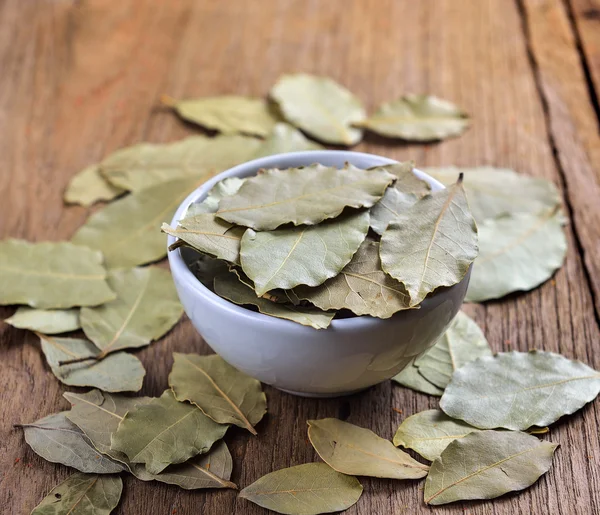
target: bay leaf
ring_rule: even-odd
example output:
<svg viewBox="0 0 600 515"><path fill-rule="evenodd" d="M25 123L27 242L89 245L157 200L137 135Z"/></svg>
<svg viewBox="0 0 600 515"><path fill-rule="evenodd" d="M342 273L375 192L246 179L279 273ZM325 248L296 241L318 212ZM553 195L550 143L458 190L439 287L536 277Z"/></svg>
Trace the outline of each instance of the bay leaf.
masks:
<svg viewBox="0 0 600 515"><path fill-rule="evenodd" d="M110 289L106 281L106 271L103 265L103 257L101 253L86 247L66 242L54 242L30 243L22 240L8 239L0 242L0 305L23 304L42 309L97 305L115 299L115 294Z"/></svg>
<svg viewBox="0 0 600 515"><path fill-rule="evenodd" d="M437 396L441 396L443 394L444 390L437 387L420 374L417 367L412 362L395 376L391 379L400 385L425 394Z"/></svg>
<svg viewBox="0 0 600 515"><path fill-rule="evenodd" d="M353 126L365 119L366 113L360 100L344 87L327 77L304 74L290 74L281 76L271 90L270 97L277 102L285 119L311 136L325 143L349 145L357 144L361 140L363 135L362 130Z"/></svg>
<svg viewBox="0 0 600 515"><path fill-rule="evenodd" d="M301 131L286 123L277 123L265 140L258 149L253 158L263 157L277 154L300 151L321 150L326 149L323 146L306 138Z"/></svg>
<svg viewBox="0 0 600 515"><path fill-rule="evenodd" d="M429 141L440 140L459 135L467 129L470 123L468 115L461 109L452 103L434 96L426 95L409 94L402 97L398 100L382 104L374 114L368 118L355 124L387 137L400 138L409 141Z"/></svg>
<svg viewBox="0 0 600 515"><path fill-rule="evenodd" d="M111 184L103 177L97 164L93 164L85 168L72 177L64 193L64 201L68 204L77 204L88 207L99 201L109 201L124 193L124 190Z"/></svg>
<svg viewBox="0 0 600 515"><path fill-rule="evenodd" d="M365 238L369 228L369 215L367 211L361 211L340 217L335 220L312 226L300 226L259 232L249 229L243 235L240 247L240 260L243 271L254 283L256 294L260 296L276 288L291 289L299 285L318 286L328 279L337 275L350 261Z"/></svg>
<svg viewBox="0 0 600 515"><path fill-rule="evenodd" d="M31 308L22 306L9 318L3 321L16 328L40 332L46 334L56 334L66 332L75 331L81 327L79 317L79 309L49 310Z"/></svg>
<svg viewBox="0 0 600 515"><path fill-rule="evenodd" d="M75 234L72 239L74 243L103 251L108 268L131 267L162 259L166 254L166 238L160 231L160 224L163 220L172 218L178 206L201 182L195 178L187 178L159 184L118 200L91 215L86 222Z"/></svg>
<svg viewBox="0 0 600 515"><path fill-rule="evenodd" d="M128 411L120 422L117 431L111 435L111 449L124 453L131 463L145 463L147 472L158 474L171 464L182 463L194 456L208 451L215 442L223 437L228 427L215 422L194 405L177 401L171 390L166 390L160 398L153 399L145 405L139 405Z"/></svg>
<svg viewBox="0 0 600 515"><path fill-rule="evenodd" d="M359 481L354 477L339 473L324 463L308 463L302 465L281 469L263 476L240 492L240 496L260 506L279 513L290 515L314 515L345 510L355 504L361 496L363 488Z"/></svg>
<svg viewBox="0 0 600 515"><path fill-rule="evenodd" d="M234 176L223 179L215 184L208 193L206 198L201 202L196 202L191 204L185 214L185 219L204 213L213 213L218 210L219 202L222 197L234 195L245 181L245 179Z"/></svg>
<svg viewBox="0 0 600 515"><path fill-rule="evenodd" d="M328 418L319 420L309 420L308 436L313 446L321 458L335 470L345 474L397 479L418 479L426 476L429 467L418 462L404 452L396 448L391 442L380 437L370 430L333 418Z"/></svg>
<svg viewBox="0 0 600 515"><path fill-rule="evenodd" d="M530 486L549 470L557 444L538 440L536 437L520 432L496 431L482 431L468 434L464 438L452 441L432 464L425 484L424 495L426 504L437 505L463 500L476 499L491 499L512 491L522 490Z"/></svg>
<svg viewBox="0 0 600 515"><path fill-rule="evenodd" d="M393 187L404 193L413 193L419 198L431 192L429 184L425 181L417 177L413 172L415 165L414 161L405 161L382 166L372 167L375 168L380 168L390 173L396 177ZM452 182L453 185L458 177L458 173Z"/></svg>
<svg viewBox="0 0 600 515"><path fill-rule="evenodd" d="M358 316L367 315L382 318L388 318L398 311L408 308L410 299L403 285L382 271L379 255L379 242L367 237L349 262L339 274L317 287L298 286L292 291L298 298L306 300L324 310L335 310L348 309Z"/></svg>
<svg viewBox="0 0 600 515"><path fill-rule="evenodd" d="M432 461L438 458L446 447L453 441L480 430L462 421L451 418L441 411L436 409L419 412L405 419L398 428L393 439L393 444L413 450L427 460Z"/></svg>
<svg viewBox="0 0 600 515"><path fill-rule="evenodd" d="M229 270L226 262L209 256L198 253L198 257L190 263L189 267L193 274L201 283L212 291L214 291L214 283L216 276L228 273Z"/></svg>
<svg viewBox="0 0 600 515"><path fill-rule="evenodd" d="M313 225L341 214L345 207L370 207L381 198L387 186L396 179L393 175L381 169L362 170L349 164L343 169L314 164L306 167L283 170L271 169L247 179L236 195L221 199L217 216L229 222L249 227L261 231L272 230L287 223Z"/></svg>
<svg viewBox="0 0 600 515"><path fill-rule="evenodd" d="M142 386L145 370L140 360L131 354L122 352L112 354L100 360L100 351L88 340L76 338L60 338L39 334L42 350L51 369L53 374L64 384L72 386L88 386L111 392L132 391L139 391ZM62 364L66 361L75 361L69 364Z"/></svg>
<svg viewBox="0 0 600 515"><path fill-rule="evenodd" d="M381 239L380 253L383 270L396 279L404 284L411 298L411 305L417 305L430 293L443 286L451 286L461 281L477 255L477 230L474 220L470 213L460 179L454 186L428 195L400 214L398 218L390 224Z"/></svg>
<svg viewBox="0 0 600 515"><path fill-rule="evenodd" d="M223 95L225 96L207 97L193 99L179 100L163 97L163 103L174 109L181 118L204 127L226 134L244 133L260 136L267 136L278 120L275 111L265 99L232 95Z"/></svg>
<svg viewBox="0 0 600 515"><path fill-rule="evenodd" d="M121 478L117 476L75 473L50 491L38 506L32 511L30 515L109 515L118 504L121 496L123 486Z"/></svg>
<svg viewBox="0 0 600 515"><path fill-rule="evenodd" d="M419 373L436 386L443 389L447 386L455 370L461 367L468 362L481 357L492 355L492 351L482 331L474 320L464 313L459 312L446 331L438 340L434 346L423 355L416 359L415 364L418 368Z"/></svg>
<svg viewBox="0 0 600 515"><path fill-rule="evenodd" d="M253 434L257 434L254 427L262 418L266 412L266 398L259 381L239 371L230 365L217 355L202 356L195 354L185 354L173 352L174 363L169 378L169 383L178 401L190 401L197 406L207 415L220 424L232 424L247 429Z"/></svg>
<svg viewBox="0 0 600 515"><path fill-rule="evenodd" d="M244 227L238 227L218 218L212 213L204 213L180 220L177 228L171 228L168 224L163 223L161 229L165 233L180 239L199 251L214 257L233 263L239 263L240 242L245 231Z"/></svg>
<svg viewBox="0 0 600 515"><path fill-rule="evenodd" d="M103 160L100 165L102 174L111 184L129 191L139 191L163 183L185 178L194 179L199 183L204 182L214 175L250 159L261 145L260 139L239 135L222 135L217 137L194 136L170 143L160 144L142 143L118 150Z"/></svg>
<svg viewBox="0 0 600 515"><path fill-rule="evenodd" d="M481 302L486 300L500 298L509 293L517 291L528 291L538 286L550 278L556 270L562 266L567 252L567 240L562 228L564 217L558 208L534 214L528 213L518 213L501 216L495 219L486 220L479 225L479 241L480 251L469 285L465 301L470 302Z"/></svg>
<svg viewBox="0 0 600 515"><path fill-rule="evenodd" d="M460 419L478 428L505 428L515 430L524 430L532 426L548 426L563 416L573 413L595 398L600 392L600 373L578 361L568 359L558 354L541 351L532 351L527 353L519 352L499 353L492 357L484 357L468 363L455 372L440 402L441 409L449 416Z"/></svg>
<svg viewBox="0 0 600 515"><path fill-rule="evenodd" d="M151 341L159 339L177 323L183 312L170 272L156 267L114 270L109 273L108 284L117 294L118 299L94 308L82 308L81 313L81 325L87 337L101 350L100 357L121 349L147 346Z"/></svg>
<svg viewBox="0 0 600 515"><path fill-rule="evenodd" d="M324 329L328 327L335 314L334 312L325 312L319 309L312 307L298 306L276 302L257 296L252 286L239 280L237 276L233 273L227 271L218 275L214 279L214 290L219 296L239 305L252 305L258 308L259 312L264 314L291 321L318 329Z"/></svg>

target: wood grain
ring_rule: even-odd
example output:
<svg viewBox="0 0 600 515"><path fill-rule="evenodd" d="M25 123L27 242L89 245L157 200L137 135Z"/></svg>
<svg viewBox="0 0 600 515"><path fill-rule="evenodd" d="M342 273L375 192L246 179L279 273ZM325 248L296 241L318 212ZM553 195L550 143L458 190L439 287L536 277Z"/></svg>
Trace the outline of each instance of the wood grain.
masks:
<svg viewBox="0 0 600 515"><path fill-rule="evenodd" d="M577 37L582 60L587 71L588 79L591 83L590 86L594 89L596 113L600 116L599 110L598 99L600 96L600 0L568 0L567 6L569 14L576 26L576 37Z"/></svg>
<svg viewBox="0 0 600 515"><path fill-rule="evenodd" d="M231 93L264 95L281 72L299 71L326 74L343 83L363 99L369 108L407 92L429 92L456 102L474 115L473 128L461 137L438 144L414 145L393 143L371 135L355 149L402 159L414 158L421 165L496 165L551 179L563 192L570 217L568 261L553 279L531 293L512 295L502 301L464 307L480 323L495 351L536 348L557 351L600 369L600 334L596 312L600 295L598 252L600 211L596 194L600 175L593 107L569 12L559 1L459 0L332 0L264 0L258 4L241 0L160 2L149 0L26 1L4 0L0 8L0 238L17 237L34 241L68 239L87 217L88 209L62 206L62 192L72 174L118 147L141 141L170 141L195 132L157 104L162 92L177 97ZM330 416L343 418L390 438L403 417L437 405L437 400L386 383L358 395L342 399L316 400L296 398L267 387L269 414L258 426L258 438L234 429L227 437L235 461L233 479L242 488L270 471L318 459L306 437L306 419ZM64 390L43 361L35 336L2 324L0 328L0 400L3 411L0 445L0 496L6 513L28 513L55 484L70 474L66 468L45 462L28 449L14 424L31 421L69 406L60 396ZM557 424L545 438L562 444L550 473L528 491L489 502L473 502L435 508L437 514L600 514L600 481L599 402ZM118 514L264 514L268 512L237 497L234 491L190 492L164 485L143 483L128 477ZM422 499L422 483L361 479L366 492L349 514L430 514ZM173 352L210 352L186 319L163 340L137 353L149 371L142 394L159 395L166 386ZM0 317L8 316L13 310L2 308Z"/></svg>

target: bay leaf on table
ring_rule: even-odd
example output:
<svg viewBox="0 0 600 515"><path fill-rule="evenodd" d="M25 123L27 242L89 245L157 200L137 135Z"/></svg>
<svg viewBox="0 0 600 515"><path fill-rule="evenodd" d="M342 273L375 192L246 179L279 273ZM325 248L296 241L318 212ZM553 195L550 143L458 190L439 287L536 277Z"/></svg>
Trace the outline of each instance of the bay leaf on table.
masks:
<svg viewBox="0 0 600 515"><path fill-rule="evenodd" d="M356 125L367 129L387 137L403 139L409 141L429 141L440 140L459 135L469 127L470 121L468 115L456 105L450 102L434 96L426 95L410 94L404 96L397 100L382 104L374 114Z"/></svg>
<svg viewBox="0 0 600 515"><path fill-rule="evenodd" d="M170 272L156 267L114 270L109 273L108 280L109 285L117 294L118 299L94 308L82 308L80 317L83 330L88 338L100 349L102 357L119 349L142 347L160 338L178 322L183 312Z"/></svg>
<svg viewBox="0 0 600 515"><path fill-rule="evenodd" d="M432 464L425 484L424 497L427 504L436 505L471 499L492 499L512 491L522 490L530 486L550 469L554 452L558 445L553 443L542 441L535 437L521 432L501 431L482 431L471 433L450 443L442 453Z"/></svg>
<svg viewBox="0 0 600 515"><path fill-rule="evenodd" d="M106 180L100 172L99 165L95 164L85 168L72 177L64 193L64 201L68 204L77 204L88 207L99 201L109 201L124 193L125 190L113 185Z"/></svg>
<svg viewBox="0 0 600 515"><path fill-rule="evenodd" d="M298 286L292 292L300 299L306 300L324 310L335 310L348 309L358 316L368 315L380 318L388 318L400 310L408 309L410 299L403 285L391 277L382 270L379 255L379 243L368 236L363 242L348 264L343 268L339 274L316 287Z"/></svg>
<svg viewBox="0 0 600 515"><path fill-rule="evenodd" d="M73 236L72 242L103 251L108 268L131 267L152 262L163 258L166 254L166 236L160 232L160 225L163 220L172 218L177 208L187 195L202 183L196 178L185 178L156 185L118 200L91 215L86 222Z"/></svg>
<svg viewBox="0 0 600 515"><path fill-rule="evenodd" d="M500 353L492 357L484 357L468 363L455 372L440 402L441 409L449 416L460 419L478 428L503 428L515 430L524 430L534 426L548 426L563 416L573 413L595 398L600 392L600 373L579 361L568 359L552 352L532 351Z"/></svg>
<svg viewBox="0 0 600 515"><path fill-rule="evenodd" d="M333 418L327 418L319 420L309 420L308 436L313 446L321 458L336 471L349 475L356 475L397 479L418 479L426 476L429 467L415 460L405 452L399 450L391 442L380 437L370 430Z"/></svg>
<svg viewBox="0 0 600 515"><path fill-rule="evenodd" d="M120 422L117 431L111 435L111 449L124 453L131 463L144 463L148 472L158 474L171 464L182 463L195 456L209 451L213 444L224 436L228 426L217 423L192 404L178 401L171 390L166 390L159 398L153 399L145 405L139 405L128 411Z"/></svg>
<svg viewBox="0 0 600 515"><path fill-rule="evenodd" d="M103 265L102 253L83 246L65 242L53 242L31 243L22 240L8 239L0 242L0 305L25 304L35 308L45 309L97 305L115 299L115 293L111 291L106 281L107 273Z"/></svg>
<svg viewBox="0 0 600 515"><path fill-rule="evenodd" d="M345 510L355 504L362 494L363 488L356 478L337 472L324 463L309 463L282 469L270 473L262 477L241 491L239 496L248 500L260 506L279 513L290 515L314 515Z"/></svg>
<svg viewBox="0 0 600 515"><path fill-rule="evenodd" d="M268 315L283 319L290 320L300 324L312 327L316 329L324 329L328 327L335 314L334 312L325 312L320 309L308 306L298 306L276 302L257 296L251 285L243 282L232 272L226 271L214 277L214 291L223 298L239 305L252 305L258 308L259 312Z"/></svg>
<svg viewBox="0 0 600 515"><path fill-rule="evenodd" d="M443 286L452 286L463 279L478 252L477 239L477 228L469 210L460 178L454 186L428 195L416 202L413 206L401 213L397 219L390 224L381 239L380 253L383 270L396 279L404 284L411 298L411 305L417 305L430 293Z"/></svg>
<svg viewBox="0 0 600 515"><path fill-rule="evenodd" d="M80 429L66 417L66 411L46 416L32 423L20 425L23 429L25 440L34 452L46 460L55 463L59 463L76 469L85 473L94 473L101 474L118 473L127 469L124 465L109 458L98 451Z"/></svg>
<svg viewBox="0 0 600 515"><path fill-rule="evenodd" d="M314 164L306 167L283 170L271 169L247 179L236 194L222 199L216 215L229 222L249 227L259 231L271 230L288 223L313 225L341 214L345 207L370 207L381 198L389 184L395 180L395 176L382 169L361 170L349 164L343 169Z"/></svg>
<svg viewBox="0 0 600 515"><path fill-rule="evenodd" d="M473 168L443 167L435 168L431 166L422 170L447 186L455 182L460 173L464 174L464 185L471 212L479 225L487 219L518 212L535 214L553 208L561 202L560 193L554 184L546 179L520 174L510 169L483 166Z"/></svg>
<svg viewBox="0 0 600 515"><path fill-rule="evenodd" d="M80 328L79 309L65 309L61 310L57 309L49 310L30 308L22 305L10 318L5 319L4 322L16 328L40 332L46 334L55 334L74 331Z"/></svg>
<svg viewBox="0 0 600 515"><path fill-rule="evenodd" d="M463 312L459 312L446 331L438 340L434 346L423 355L416 359L415 363L420 374L424 376L427 380L442 389L447 386L455 370L461 367L468 362L481 357L492 355L492 351L482 331L475 321Z"/></svg>
<svg viewBox="0 0 600 515"><path fill-rule="evenodd" d="M271 231L256 232L251 229L246 230L242 238L240 248L240 260L243 271L254 283L256 294L260 296L273 289L291 289L299 285L316 286L337 275L350 261L365 238L369 228L369 214L366 210L340 216L335 220L321 224L278 229Z"/></svg>
<svg viewBox="0 0 600 515"><path fill-rule="evenodd" d="M436 386L419 373L418 368L415 366L414 361L392 378L392 380L400 385L425 394L437 396L441 396L443 394L444 390Z"/></svg>
<svg viewBox="0 0 600 515"><path fill-rule="evenodd" d="M144 377L146 372L140 360L129 353L118 352L100 359L101 353L89 340L74 338L60 338L39 334L42 350L53 373L63 384L74 386L86 386L95 387L108 392L137 391L141 389ZM78 361L68 364L62 363L71 361Z"/></svg>
<svg viewBox="0 0 600 515"><path fill-rule="evenodd" d="M123 486L120 476L75 473L51 490L38 506L32 511L30 515L109 515L118 504L121 496Z"/></svg>
<svg viewBox="0 0 600 515"><path fill-rule="evenodd" d="M453 441L480 430L460 420L453 419L441 411L436 409L419 412L405 419L398 428L393 439L393 444L413 450L427 460L432 461L438 458L446 447Z"/></svg>
<svg viewBox="0 0 600 515"><path fill-rule="evenodd" d="M517 213L487 220L479 224L479 240L480 252L476 261L465 300L467 302L481 302L487 300L500 298L509 293L517 291L528 291L538 286L550 278L563 264L567 250L567 241L563 230L564 216L558 209L535 213Z"/></svg>
<svg viewBox="0 0 600 515"><path fill-rule="evenodd" d="M277 123L264 141L258 149L256 153L253 157L254 159L267 156L284 153L300 151L321 150L326 149L323 146L306 138L303 133L288 123Z"/></svg>
<svg viewBox="0 0 600 515"><path fill-rule="evenodd" d="M254 137L238 135L222 135L217 137L194 136L170 143L160 144L142 143L118 150L103 160L100 165L101 173L111 184L129 191L137 191L177 179L190 178L202 183L214 175L250 159L262 143Z"/></svg>
<svg viewBox="0 0 600 515"><path fill-rule="evenodd" d="M353 126L365 119L366 113L360 100L344 87L327 77L304 74L288 74L280 77L269 93L271 98L277 102L284 117L288 122L303 130L307 134L325 143L349 145L357 144L362 138L363 134L362 130Z"/></svg>
<svg viewBox="0 0 600 515"><path fill-rule="evenodd" d="M223 179L215 184L207 194L206 198L201 202L192 203L188 208L185 214L185 218L189 218L204 213L215 213L218 209L220 200L224 197L234 195L245 181L245 179L234 176Z"/></svg>
<svg viewBox="0 0 600 515"><path fill-rule="evenodd" d="M202 356L195 354L185 354L173 352L174 363L168 381L178 401L190 401L197 406L207 415L220 424L231 424L248 429L253 435L257 434L254 427L262 418L266 412L266 398L259 381L239 371L230 365L217 355Z"/></svg>

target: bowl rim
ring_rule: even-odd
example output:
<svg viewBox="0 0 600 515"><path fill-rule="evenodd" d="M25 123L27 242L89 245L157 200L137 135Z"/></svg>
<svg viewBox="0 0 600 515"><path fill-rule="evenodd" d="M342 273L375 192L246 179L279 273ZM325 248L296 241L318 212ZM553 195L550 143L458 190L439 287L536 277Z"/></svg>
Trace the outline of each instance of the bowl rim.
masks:
<svg viewBox="0 0 600 515"><path fill-rule="evenodd" d="M202 200L216 183L226 178L248 174L248 171L264 168L288 167L284 162L302 160L308 165L322 161L325 154L328 158L353 164L357 161L372 161L372 166L380 166L399 163L395 160L374 154L351 151L337 150L317 150L292 152L263 157L248 161L233 167L213 177L192 191L181 203L177 209L171 221L171 226L176 227L179 221L192 203ZM248 318L258 322L278 324L291 324L309 330L315 330L310 327L300 325L291 321L275 317L247 309L221 297L207 288L192 272L184 261L180 249L171 252L167 249L169 265L173 276L185 283L192 289L195 295L223 310L230 312L234 316ZM364 329L393 319L402 313L401 311L387 319L381 319L367 315L332 320L330 326L320 331ZM446 189L444 185L432 177L417 168L413 168L413 172L418 178L423 180L436 190ZM167 247L171 245L176 241L175 237L168 235L167 242ZM432 297L423 300L419 306L426 307ZM443 290L453 289L454 285ZM432 296L436 295L435 291Z"/></svg>

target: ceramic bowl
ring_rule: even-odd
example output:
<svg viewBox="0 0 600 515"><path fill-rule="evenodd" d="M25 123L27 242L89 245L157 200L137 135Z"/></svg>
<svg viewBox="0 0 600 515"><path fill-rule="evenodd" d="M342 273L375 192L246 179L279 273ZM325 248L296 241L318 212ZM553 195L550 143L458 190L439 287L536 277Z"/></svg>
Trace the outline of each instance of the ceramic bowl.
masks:
<svg viewBox="0 0 600 515"><path fill-rule="evenodd" d="M431 347L453 319L462 304L469 281L469 274L459 283L451 287L441 289L425 299L419 309L398 312L389 319L381 319L365 316L333 320L329 328L320 330L261 314L234 304L218 296L205 287L188 268L184 249L169 252L169 262L179 297L187 314L194 326L211 348L233 366L258 380L293 394L318 397L337 396L353 393L384 381L397 374L415 358ZM287 168L319 163L329 166L342 167L347 161L360 168L394 163L395 161L374 155L345 151L305 151L271 156L251 161L223 172L192 192L179 207L172 221L172 227L182 218L190 204L203 200L215 183L227 177L247 177L255 175L260 168ZM422 172L415 170L416 175L427 182L433 191L443 189L443 185ZM169 246L176 240L172 237L168 238Z"/></svg>

